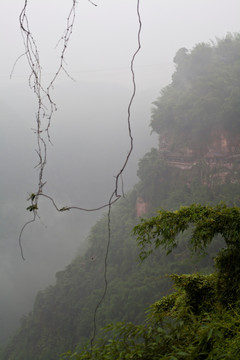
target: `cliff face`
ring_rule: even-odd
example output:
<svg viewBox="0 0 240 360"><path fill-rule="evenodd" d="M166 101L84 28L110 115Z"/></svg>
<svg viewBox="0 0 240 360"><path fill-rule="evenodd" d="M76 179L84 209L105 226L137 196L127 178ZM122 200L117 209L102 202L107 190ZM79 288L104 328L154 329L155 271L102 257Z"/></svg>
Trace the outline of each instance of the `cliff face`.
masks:
<svg viewBox="0 0 240 360"><path fill-rule="evenodd" d="M144 200L143 198L139 197L137 197L136 204L136 211L137 217L141 217L148 212L148 211L150 207L150 203L145 201Z"/></svg>
<svg viewBox="0 0 240 360"><path fill-rule="evenodd" d="M201 178L201 183L205 185L212 186L218 184L225 184L226 182L235 183L239 182L240 164L240 133L234 133L221 129L215 129L208 137L209 139L208 144L200 150L185 144L184 142L176 148L176 143L170 133L166 133L159 136L159 157L168 164L168 166L177 168L183 171L194 169L194 167L201 168L200 174Z"/></svg>
<svg viewBox="0 0 240 360"><path fill-rule="evenodd" d="M162 90L159 97L153 104L151 123L152 129L160 135L159 150L160 158L170 167L186 173L180 175L183 179L189 173L189 179L195 174L201 179L200 184L210 186L224 184L234 184L239 182L240 142L240 84L239 80L240 68L240 34L233 35L229 34L225 39L219 40L214 44L198 44L190 51L181 48L174 59L176 68L172 78L172 83Z"/></svg>

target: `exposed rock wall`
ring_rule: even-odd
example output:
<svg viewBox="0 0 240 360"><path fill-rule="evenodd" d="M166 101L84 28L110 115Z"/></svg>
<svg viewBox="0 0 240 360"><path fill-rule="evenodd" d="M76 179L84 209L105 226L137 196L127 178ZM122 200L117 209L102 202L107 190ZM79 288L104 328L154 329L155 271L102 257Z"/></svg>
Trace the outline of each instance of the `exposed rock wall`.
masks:
<svg viewBox="0 0 240 360"><path fill-rule="evenodd" d="M141 217L145 214L146 214L149 209L150 204L142 199L141 197L138 197L136 203L136 209L137 217Z"/></svg>
<svg viewBox="0 0 240 360"><path fill-rule="evenodd" d="M202 183L211 186L218 184L223 184L229 181L233 183L239 182L240 166L240 134L229 133L221 129L217 129L210 134L208 145L200 152L193 149L183 143L176 149L173 138L167 134L160 135L159 144L159 155L170 167L174 167L184 171L185 170L190 170L195 166L201 166L201 179Z"/></svg>

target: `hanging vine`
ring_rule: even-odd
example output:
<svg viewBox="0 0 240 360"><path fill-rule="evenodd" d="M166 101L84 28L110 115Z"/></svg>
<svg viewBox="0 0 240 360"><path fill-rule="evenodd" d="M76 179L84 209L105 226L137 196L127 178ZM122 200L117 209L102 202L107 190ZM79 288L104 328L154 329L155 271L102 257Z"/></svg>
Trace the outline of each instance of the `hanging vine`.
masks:
<svg viewBox="0 0 240 360"><path fill-rule="evenodd" d="M73 29L76 15L77 0L72 0L72 4L66 20L66 28L58 44L62 45L60 60L58 67L52 79L46 87L43 86L42 79L40 59L37 45L30 28L28 18L28 0L25 0L24 5L19 17L20 26L24 44L25 52L15 61L17 62L22 55L26 57L30 68L29 85L36 96L38 105L36 115L36 129L34 129L37 139L37 152L39 161L36 167L38 170L38 186L36 192L30 194L28 200L30 204L27 208L33 215L32 219L25 223L21 229L18 240L22 258L25 260L22 244L22 235L27 226L34 222L38 216L38 207L39 197L47 198L58 212L77 210L88 212L97 211L104 208L108 208L108 220L107 225L108 233L106 249L104 260L104 287L102 295L95 308L93 319L93 334L90 343L92 347L96 334L96 318L97 312L107 292L108 283L107 278L107 262L111 238L111 211L112 205L120 199L124 194L122 176L133 150L133 139L131 127L131 111L132 105L136 92L136 85L134 67L134 60L141 48L141 43L140 38L142 26L140 11L140 0L137 0L137 7L136 9L138 21L137 48L133 54L130 64L130 68L132 79L133 90L129 102L127 109L127 114L128 134L130 141L130 146L124 162L118 173L115 177L115 185L107 203L94 208L83 208L79 206L69 206L59 207L51 196L43 192L43 188L46 183L44 179L44 172L47 161L47 144L51 143L50 130L51 121L53 114L58 108L52 98L51 91L57 78L61 72L64 72L67 76L71 78L64 65L65 56ZM97 6L94 2L88 0L92 5ZM119 193L120 181L121 183L121 194Z"/></svg>
<svg viewBox="0 0 240 360"><path fill-rule="evenodd" d="M34 130L37 138L37 147L36 151L38 156L39 161L36 167L38 170L38 186L36 191L29 196L30 205L26 209L33 213L33 218L24 224L19 235L19 244L22 258L25 259L21 242L23 232L28 225L35 221L38 215L38 205L39 197L44 195L43 188L46 182L44 179L44 172L47 161L47 147L48 143L51 143L50 130L51 121L53 114L58 108L52 98L51 91L57 78L61 72L64 72L67 76L71 78L64 65L65 63L65 56L72 33L76 15L77 0L73 0L66 21L66 28L58 43L58 47L61 43L62 48L61 49L60 61L54 76L46 87L43 86L42 81L42 72L39 53L37 45L30 28L28 17L28 0L26 0L19 16L19 20L25 51L16 61L13 68L13 72L17 61L23 56L25 56L28 62L30 69L30 74L28 80L29 86L33 91L37 98L36 127ZM92 1L88 0L91 3L96 6ZM60 211L64 211L63 207Z"/></svg>

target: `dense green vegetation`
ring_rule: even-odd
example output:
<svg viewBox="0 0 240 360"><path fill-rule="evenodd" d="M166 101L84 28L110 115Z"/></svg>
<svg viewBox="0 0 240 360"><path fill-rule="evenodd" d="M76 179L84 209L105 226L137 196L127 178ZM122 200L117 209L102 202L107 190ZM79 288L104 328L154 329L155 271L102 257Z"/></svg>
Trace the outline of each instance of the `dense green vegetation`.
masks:
<svg viewBox="0 0 240 360"><path fill-rule="evenodd" d="M176 292L153 304L143 325L134 325L130 323L110 325L106 328L106 332L93 348L63 355L61 359L71 359L75 360L90 359L108 359L118 360L122 359L169 360L180 360L189 359L194 360L239 359L240 351L240 313L239 308L224 308L217 297L215 279L214 275L204 275L195 274L191 275L173 275L172 277L175 282Z"/></svg>
<svg viewBox="0 0 240 360"><path fill-rule="evenodd" d="M172 83L161 91L161 95L159 99L154 102L155 106L153 113L151 124L153 130L160 134L171 128L171 135L174 139L173 144L173 149L187 144L192 148L199 150L203 150L207 145L210 137L213 130L221 128L231 132L240 132L240 105L239 101L240 93L239 81L240 69L240 34L234 36L230 34L224 40L218 40L216 44L198 44L190 53L187 49L183 48L178 51L174 59L176 66L176 70L172 78Z"/></svg>
<svg viewBox="0 0 240 360"><path fill-rule="evenodd" d="M222 249L216 258L216 272L209 275L201 275L197 273L189 275L170 275L175 284L176 292L164 297L152 305L146 321L143 325L121 324L108 326L108 335L98 341L94 348L73 354L69 353L64 355L62 359L73 359L77 360L86 359L166 359L239 359L240 351L240 285L239 281L240 273L240 208L231 208L221 205L215 207L196 205L192 205L173 212L163 210L159 212L157 216L144 221L135 227L134 231L138 236L138 241L142 249L141 254L143 259L150 255L145 250L154 239L155 249L161 247L170 253L177 245L177 235L192 226L189 242L194 251L205 250L216 234L221 234L225 240L226 248Z"/></svg>
<svg viewBox="0 0 240 360"><path fill-rule="evenodd" d="M93 228L88 239L90 246L84 256L79 255L65 270L57 273L56 285L51 286L37 295L32 313L22 319L21 327L8 347L5 354L5 358L23 359L56 359L57 355L69 349L74 349L76 345L80 343L84 344L91 335L93 324L93 314L96 304L102 295L105 248L107 239L107 219L105 215ZM112 228L112 235L110 251L108 261L108 280L109 284L107 295L99 311L97 318L98 328L105 326L110 322L117 322L122 321L140 323L144 320L145 309L171 290L171 281L164 275L173 271L180 273L192 271L195 266L195 258L188 258L189 252L184 243L179 251L168 259L163 256L159 255L141 264L138 260L138 251L135 240L132 236L132 230L137 221L135 211L136 192L132 191L114 210L111 218ZM212 263L208 258L201 266L208 271Z"/></svg>
<svg viewBox="0 0 240 360"><path fill-rule="evenodd" d="M161 96L155 103L151 125L168 143L167 150L153 149L140 160L138 174L140 181L130 193L113 207L111 219L111 240L107 267L108 291L97 315L97 329L108 325L106 335L100 332L92 351L78 349L88 342L93 330L93 312L102 295L104 284L104 260L108 235L108 220L106 214L93 227L87 240L88 246L85 254L79 254L66 269L56 274L56 284L38 293L32 312L23 318L19 329L7 346L2 358L6 360L55 360L66 351L70 352L62 357L68 359L182 359L236 359L238 352L240 313L238 305L238 286L221 296L219 292L225 289L229 277L238 279L239 270L237 266L238 253L235 246L239 238L239 224L233 230L232 223L222 218L215 220L216 211L229 214L235 211L221 205L207 215L214 222L204 220L209 226L199 239L203 249L207 248L208 256L203 257L191 252L189 245L191 234L188 222L195 222L193 215L197 213L197 207L183 208L192 210L191 216L184 215L182 210L175 212L179 207L192 204L213 205L223 201L229 206L240 206L239 192L240 188L239 175L240 99L240 35L229 36L213 45L199 44L190 53L185 49L179 50L175 58L176 68L172 83L161 92ZM145 238L139 233L143 262L139 261L139 248L132 232L139 222L136 207L139 198L147 204L143 222ZM166 213L169 232L152 232L148 224L155 221L154 230L160 215L154 217L156 209L169 209L160 213L163 219ZM212 236L221 233L227 242L227 249L219 252L223 245L223 239ZM229 228L234 231L229 242L224 231ZM164 251L159 251L162 245L167 250L173 250L167 257ZM215 274L212 259L217 253ZM145 311L152 303L149 312L145 320ZM231 242L233 237L235 247L233 252ZM148 258L149 250L155 250ZM235 266L229 266L229 258ZM172 282L177 290L173 293ZM227 144L222 151L222 142ZM214 228L214 224L225 226ZM182 169L182 162L188 166Z"/></svg>

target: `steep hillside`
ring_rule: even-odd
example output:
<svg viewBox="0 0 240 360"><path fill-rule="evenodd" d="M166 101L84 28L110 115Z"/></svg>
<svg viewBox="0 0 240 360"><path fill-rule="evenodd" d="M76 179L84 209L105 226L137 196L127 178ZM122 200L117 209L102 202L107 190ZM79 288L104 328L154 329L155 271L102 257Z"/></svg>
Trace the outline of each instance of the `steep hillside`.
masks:
<svg viewBox="0 0 240 360"><path fill-rule="evenodd" d="M175 290L172 294L163 297L150 307L144 323L139 325L121 322L116 324L111 324L101 332L100 336L93 346L77 350L73 354L70 350L62 356L61 360L107 359L116 360L122 359L167 360L200 360L239 359L240 349L240 263L240 207L228 207L222 203L215 206L193 204L174 211L159 210L156 216L143 220L134 229L140 249L140 258L144 261L160 248L167 253L172 252L180 244L178 235L190 228L189 244L194 254L205 252L217 234L222 235L226 245L220 250L215 258L215 271L211 274L171 274L170 278L175 282Z"/></svg>
<svg viewBox="0 0 240 360"><path fill-rule="evenodd" d="M179 50L175 58L176 68L172 83L166 88L162 90L160 98L154 103L151 126L159 135L159 149L153 149L140 160L138 174L140 181L129 194L113 207L111 221L111 240L107 265L108 291L97 315L97 328L118 321L132 321L139 324L143 319L145 309L152 303L171 291L171 282L164 275L171 273L186 273L197 269L207 274L212 268L211 257L218 251L221 240L216 240L209 249L209 257L199 260L190 256L187 244L188 235L184 236L176 251L167 257L163 253L157 252L141 264L137 261L138 251L132 230L142 216L150 217L158 207L174 210L180 206L195 203L216 203L222 200L231 205L240 205L239 192L240 188L239 173L240 150L239 146L240 132L240 84L239 80L240 68L240 35L229 36L213 45L199 44L190 53L185 49ZM104 285L104 260L108 235L108 220L106 214L92 229L88 238L88 249L85 254L79 254L65 270L56 274L56 284L39 293L36 299L32 313L22 319L21 327L5 350L3 359L26 360L56 360L59 354L68 349L73 350L77 344L82 344L90 338L92 332L94 310L102 294Z"/></svg>

